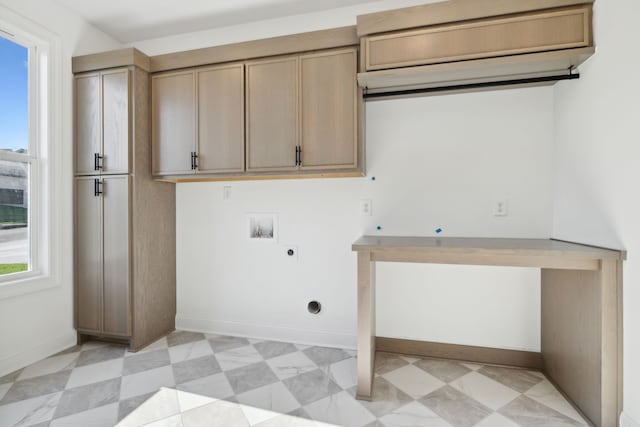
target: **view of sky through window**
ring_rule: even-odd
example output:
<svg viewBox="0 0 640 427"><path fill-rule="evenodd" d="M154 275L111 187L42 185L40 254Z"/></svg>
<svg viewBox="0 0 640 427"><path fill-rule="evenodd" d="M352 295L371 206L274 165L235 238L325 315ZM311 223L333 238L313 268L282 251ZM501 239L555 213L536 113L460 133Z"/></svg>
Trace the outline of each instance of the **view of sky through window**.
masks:
<svg viewBox="0 0 640 427"><path fill-rule="evenodd" d="M15 151L28 149L28 49L5 38L0 36L0 149Z"/></svg>

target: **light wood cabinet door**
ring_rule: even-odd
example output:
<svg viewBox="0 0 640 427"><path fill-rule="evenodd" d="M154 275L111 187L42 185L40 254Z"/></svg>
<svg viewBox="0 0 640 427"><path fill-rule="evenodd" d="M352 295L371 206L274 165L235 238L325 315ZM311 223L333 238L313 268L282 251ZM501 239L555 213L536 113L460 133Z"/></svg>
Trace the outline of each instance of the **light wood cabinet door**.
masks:
<svg viewBox="0 0 640 427"><path fill-rule="evenodd" d="M95 167L95 154L101 155L102 151L101 108L101 102L100 73L81 75L75 77L75 117L75 170L76 174L95 174L99 172Z"/></svg>
<svg viewBox="0 0 640 427"><path fill-rule="evenodd" d="M130 132L129 123L129 106L130 102L129 79L129 70L125 69L102 73L102 106L103 128L103 155L101 172L106 174L129 173L129 168Z"/></svg>
<svg viewBox="0 0 640 427"><path fill-rule="evenodd" d="M198 172L205 173L238 172L244 171L244 64L236 64L227 66L204 69L197 71L198 121L197 158Z"/></svg>
<svg viewBox="0 0 640 427"><path fill-rule="evenodd" d="M103 229L103 333L116 336L131 336L130 285L130 241L129 237L130 211L130 179L128 175L121 176L111 176L102 178Z"/></svg>
<svg viewBox="0 0 640 427"><path fill-rule="evenodd" d="M96 193L96 184L100 178L90 177L75 178L76 205L75 210L75 239L76 325L78 329L89 332L101 332L102 326L102 200Z"/></svg>
<svg viewBox="0 0 640 427"><path fill-rule="evenodd" d="M195 150L195 75L193 71L167 74L152 76L152 175L176 175L193 173L191 155Z"/></svg>
<svg viewBox="0 0 640 427"><path fill-rule="evenodd" d="M282 58L251 62L246 64L246 93L247 171L296 170L296 147L298 143L298 57L293 57Z"/></svg>
<svg viewBox="0 0 640 427"><path fill-rule="evenodd" d="M357 162L357 86L356 79L357 53L356 48L301 56L301 152L300 157L302 169L330 169L355 167Z"/></svg>

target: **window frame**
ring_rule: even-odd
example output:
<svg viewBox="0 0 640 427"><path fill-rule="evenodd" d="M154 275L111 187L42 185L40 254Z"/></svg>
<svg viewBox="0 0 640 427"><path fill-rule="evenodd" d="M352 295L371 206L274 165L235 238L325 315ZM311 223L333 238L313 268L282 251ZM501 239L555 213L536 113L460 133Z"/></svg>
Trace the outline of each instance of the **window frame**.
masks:
<svg viewBox="0 0 640 427"><path fill-rule="evenodd" d="M61 53L59 36L0 5L0 33L4 38L28 48L28 111L29 145L27 153L4 152L0 154L0 159L29 163L29 196L28 207L30 267L29 271L14 273L0 276L0 300L61 285L61 255L62 250L61 225L61 187L63 178L60 150L52 148L62 146L61 120L62 102L60 88L63 84L61 69Z"/></svg>

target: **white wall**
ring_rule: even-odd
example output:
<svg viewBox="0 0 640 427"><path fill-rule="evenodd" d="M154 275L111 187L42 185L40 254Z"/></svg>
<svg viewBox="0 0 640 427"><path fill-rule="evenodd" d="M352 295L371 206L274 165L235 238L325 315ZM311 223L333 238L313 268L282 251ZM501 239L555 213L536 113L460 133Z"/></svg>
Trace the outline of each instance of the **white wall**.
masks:
<svg viewBox="0 0 640 427"><path fill-rule="evenodd" d="M355 345L356 270L355 256L350 250L351 243L364 233L433 235L436 228L444 228L443 235L549 237L551 224L552 91L551 87L369 103L367 107L367 178L182 184L177 185L178 326L182 328L347 346ZM539 350L539 274L537 270L382 264L378 267L378 335L508 348ZM278 245L255 244L246 239L246 212L278 212L280 236ZM492 216L492 200L505 195L509 197L509 216L500 218ZM322 302L324 310L318 317L306 313L306 302L315 297ZM361 217L359 206L361 198L373 199L373 217ZM286 245L296 245L300 252L296 262L285 256ZM231 199L223 200L223 186L231 186Z"/></svg>
<svg viewBox="0 0 640 427"><path fill-rule="evenodd" d="M62 105L62 140L54 142L52 149L61 152L61 164L51 166L64 172L64 186L60 190L61 216L61 222L54 225L63 237L61 256L62 260L61 285L48 290L0 300L0 376L70 346L75 343L75 331L73 327L72 257L72 178L73 174L72 157L72 88L71 57L75 55L111 49L120 47L116 41L90 26L80 18L52 2L45 2L34 0L1 0L1 5L59 35L62 46L62 81L54 83L61 85L62 101L57 105Z"/></svg>
<svg viewBox="0 0 640 427"><path fill-rule="evenodd" d="M621 0L614 2L595 2L595 40L598 53L581 67L581 79L571 83L561 83L556 86L555 101L556 116L555 141L554 237L628 250L628 258L624 265L624 409L623 426L640 425L640 313L638 307L640 300L640 201L638 190L640 179L640 81L637 74L640 64L637 42L640 38L640 29L635 21L640 14L640 3L636 0Z"/></svg>

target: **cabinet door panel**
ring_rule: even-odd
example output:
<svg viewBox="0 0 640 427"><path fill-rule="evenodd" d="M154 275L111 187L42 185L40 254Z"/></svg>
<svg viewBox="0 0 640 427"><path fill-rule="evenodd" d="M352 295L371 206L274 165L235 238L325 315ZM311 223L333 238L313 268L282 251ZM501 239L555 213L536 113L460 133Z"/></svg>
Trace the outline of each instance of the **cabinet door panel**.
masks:
<svg viewBox="0 0 640 427"><path fill-rule="evenodd" d="M252 62L247 64L247 112L246 117L247 125L247 170L251 171L272 170L289 170L296 169L296 157L295 148L298 143L298 59L294 57L281 59Z"/></svg>
<svg viewBox="0 0 640 427"><path fill-rule="evenodd" d="M101 209L102 203L101 198L94 195L94 178L76 178L75 244L76 288L76 322L77 328L86 331L100 332L101 328L102 306L102 238Z"/></svg>
<svg viewBox="0 0 640 427"><path fill-rule="evenodd" d="M301 126L302 168L313 169L349 168L356 166L357 148L356 120L357 116L357 86L355 78L356 74L357 55L355 49L301 56Z"/></svg>
<svg viewBox="0 0 640 427"><path fill-rule="evenodd" d="M230 66L197 71L198 82L198 171L207 173L226 172L242 172L244 168L244 66L241 64Z"/></svg>
<svg viewBox="0 0 640 427"><path fill-rule="evenodd" d="M194 72L180 72L182 73L154 76L152 80L152 171L154 175L190 174L195 172L191 169L191 152L195 151L195 93Z"/></svg>
<svg viewBox="0 0 640 427"><path fill-rule="evenodd" d="M129 173L129 70L119 70L102 74L103 135L103 155L104 155L102 172L111 174L116 173Z"/></svg>
<svg viewBox="0 0 640 427"><path fill-rule="evenodd" d="M127 336L131 335L130 314L130 275L129 208L130 180L129 176L112 176L103 178L103 219L104 235L103 252L104 268L103 290L104 323L103 330L105 334Z"/></svg>
<svg viewBox="0 0 640 427"><path fill-rule="evenodd" d="M75 122L76 126L75 131L76 147L75 160L76 164L75 166L76 174L93 174L97 173L94 167L94 155L102 153L101 147L102 143L101 131L100 90L100 77L98 73L87 75L80 75L75 78Z"/></svg>

